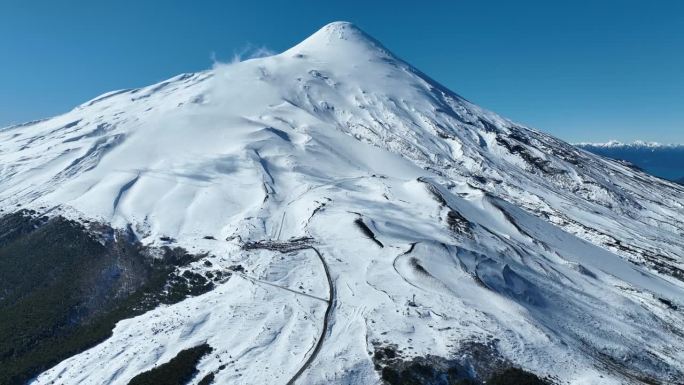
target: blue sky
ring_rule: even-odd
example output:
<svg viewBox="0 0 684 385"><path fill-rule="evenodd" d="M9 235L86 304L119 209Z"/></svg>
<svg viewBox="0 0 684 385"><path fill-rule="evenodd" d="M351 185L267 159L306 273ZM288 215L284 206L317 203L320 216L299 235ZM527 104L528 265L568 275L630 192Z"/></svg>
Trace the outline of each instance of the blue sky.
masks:
<svg viewBox="0 0 684 385"><path fill-rule="evenodd" d="M299 42L325 24L337 20L352 21L399 56L464 97L505 116L571 141L642 140L684 143L684 0L524 1L354 1L166 1L0 0L0 126L59 114L88 99L110 90L148 85L177 74L205 69L212 65L212 55L223 61L248 47L264 47L279 52Z"/></svg>

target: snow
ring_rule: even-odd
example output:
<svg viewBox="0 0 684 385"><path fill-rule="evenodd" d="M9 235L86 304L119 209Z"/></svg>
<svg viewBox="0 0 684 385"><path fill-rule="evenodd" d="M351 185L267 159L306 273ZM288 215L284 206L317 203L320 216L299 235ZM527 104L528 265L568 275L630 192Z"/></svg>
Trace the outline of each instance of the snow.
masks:
<svg viewBox="0 0 684 385"><path fill-rule="evenodd" d="M649 149L664 148L677 148L684 147L684 144L651 142L647 141L637 140L631 143L626 143L615 140L611 140L607 142L583 142L575 143L575 145L583 148L587 147L604 148L621 148L625 147L630 148L645 148Z"/></svg>
<svg viewBox="0 0 684 385"><path fill-rule="evenodd" d="M684 268L684 188L579 150L546 134L521 126L474 105L437 84L390 53L382 45L351 24L340 22L328 25L298 45L278 55L219 66L206 72L180 75L154 86L105 94L59 117L0 130L0 207L9 212L19 205L70 217L97 219L121 228L130 224L143 243L154 245L165 235L192 252L207 252L214 268L242 264L247 270L208 293L119 322L107 341L72 357L37 377L34 384L124 384L137 374L172 358L177 352L206 341L215 351L201 361L195 382L215 370L217 383L287 383L307 362L298 383L379 383L370 355L374 342L398 345L410 356L456 354L466 342L499 340L498 349L509 361L542 375L554 375L570 384L631 383L632 378L601 360L607 355L637 373L667 382L684 372L684 313L666 308L659 297L684 307L684 283L649 263L654 255L672 268ZM241 242L278 241L311 236L309 248L285 252L241 249ZM463 233L449 228L448 212L457 211L469 224ZM354 224L360 218L384 247L379 246ZM190 267L201 273L204 260Z"/></svg>

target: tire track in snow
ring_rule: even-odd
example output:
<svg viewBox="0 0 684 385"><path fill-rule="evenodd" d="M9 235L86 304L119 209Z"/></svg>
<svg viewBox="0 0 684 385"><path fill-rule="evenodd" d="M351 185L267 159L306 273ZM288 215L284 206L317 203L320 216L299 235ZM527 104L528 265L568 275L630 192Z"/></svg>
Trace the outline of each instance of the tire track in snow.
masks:
<svg viewBox="0 0 684 385"><path fill-rule="evenodd" d="M302 292L283 286L275 284L271 282L266 281L244 274L245 273L232 272L232 274L235 274L241 277L254 283L263 284L267 285L287 291L291 292L295 294L304 296L325 302L329 302L328 300L323 298L306 293Z"/></svg>

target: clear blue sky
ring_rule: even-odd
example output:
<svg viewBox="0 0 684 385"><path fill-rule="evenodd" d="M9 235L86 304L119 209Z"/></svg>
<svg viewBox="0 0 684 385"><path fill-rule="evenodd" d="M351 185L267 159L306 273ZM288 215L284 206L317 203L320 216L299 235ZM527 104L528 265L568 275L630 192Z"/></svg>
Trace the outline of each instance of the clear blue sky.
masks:
<svg viewBox="0 0 684 385"><path fill-rule="evenodd" d="M212 52L219 59L227 60L247 46L265 47L278 52L290 47L332 20L352 21L405 60L468 99L512 119L543 130L570 141L643 140L684 143L684 1L675 0L477 1L279 1L169 1L0 0L0 126L58 114L106 91L147 85L180 73L206 69L212 65Z"/></svg>

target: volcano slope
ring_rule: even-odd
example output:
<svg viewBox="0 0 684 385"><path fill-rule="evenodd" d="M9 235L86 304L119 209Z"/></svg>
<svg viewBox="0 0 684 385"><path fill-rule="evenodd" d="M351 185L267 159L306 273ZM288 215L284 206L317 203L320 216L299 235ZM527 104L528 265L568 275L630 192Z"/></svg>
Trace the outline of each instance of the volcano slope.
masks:
<svg viewBox="0 0 684 385"><path fill-rule="evenodd" d="M0 204L5 214L28 208L46 216L127 229L143 247L175 246L200 257L175 269L177 275L225 276L212 289L117 322L109 337L35 375L34 384L124 384L162 373L182 372L192 384L243 384L507 383L609 384L678 383L684 376L684 188L581 150L541 132L517 124L470 103L411 67L355 26L340 21L326 26L287 52L172 78L151 87L107 93L59 117L0 129Z"/></svg>

